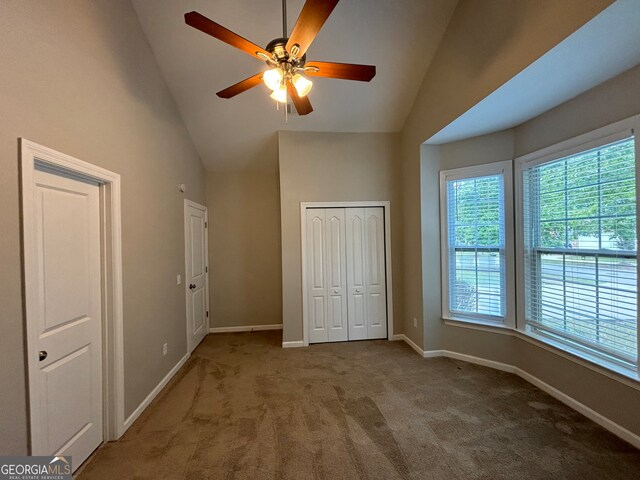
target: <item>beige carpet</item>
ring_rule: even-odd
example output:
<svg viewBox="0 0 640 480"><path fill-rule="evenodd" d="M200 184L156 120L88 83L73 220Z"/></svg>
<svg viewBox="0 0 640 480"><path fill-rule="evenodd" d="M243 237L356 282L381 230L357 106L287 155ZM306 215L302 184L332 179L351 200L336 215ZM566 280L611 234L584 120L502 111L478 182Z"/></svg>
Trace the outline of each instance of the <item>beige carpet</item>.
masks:
<svg viewBox="0 0 640 480"><path fill-rule="evenodd" d="M281 349L281 332L209 335L188 362L120 441L104 445L81 471L81 480L98 479L401 479L636 479L640 479L640 452L541 391L513 375L449 359L422 359L402 342L373 341L318 345L305 349Z"/></svg>

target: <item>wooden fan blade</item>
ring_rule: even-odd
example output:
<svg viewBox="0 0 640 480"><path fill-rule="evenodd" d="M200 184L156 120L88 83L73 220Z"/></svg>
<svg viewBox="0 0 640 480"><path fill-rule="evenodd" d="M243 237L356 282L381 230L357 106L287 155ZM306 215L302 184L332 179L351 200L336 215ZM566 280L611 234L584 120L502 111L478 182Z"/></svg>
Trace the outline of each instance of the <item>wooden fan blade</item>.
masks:
<svg viewBox="0 0 640 480"><path fill-rule="evenodd" d="M305 74L309 76L315 76L368 82L376 75L376 67L372 65L347 64L331 62L317 62L313 61L306 64L305 67L315 67L319 70L317 72L312 69L305 70Z"/></svg>
<svg viewBox="0 0 640 480"><path fill-rule="evenodd" d="M286 50L291 54L293 45L298 45L300 50L295 54L299 59L303 56L315 38L321 28L337 4L339 0L307 0L294 27L286 46Z"/></svg>
<svg viewBox="0 0 640 480"><path fill-rule="evenodd" d="M217 96L228 99L233 97L258 85L262 82L263 72L262 72L241 81L223 90L216 93Z"/></svg>
<svg viewBox="0 0 640 480"><path fill-rule="evenodd" d="M298 95L297 91L291 82L288 82L287 85L288 92L299 115L307 115L313 111L310 101L307 96L301 97Z"/></svg>
<svg viewBox="0 0 640 480"><path fill-rule="evenodd" d="M193 11L185 14L185 23L228 44L237 48L261 60L265 60L256 54L260 53L270 58L272 57L266 50L240 36L197 12Z"/></svg>

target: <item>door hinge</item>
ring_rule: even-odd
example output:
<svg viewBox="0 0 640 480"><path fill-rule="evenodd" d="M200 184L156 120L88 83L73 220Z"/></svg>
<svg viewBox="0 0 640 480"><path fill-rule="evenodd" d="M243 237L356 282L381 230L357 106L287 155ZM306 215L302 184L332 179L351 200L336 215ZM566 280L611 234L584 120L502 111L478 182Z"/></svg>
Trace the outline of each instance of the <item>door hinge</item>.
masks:
<svg viewBox="0 0 640 480"><path fill-rule="evenodd" d="M208 228L208 224L209 223L205 222L205 228Z"/></svg>
<svg viewBox="0 0 640 480"><path fill-rule="evenodd" d="M208 266L205 266L205 273L208 273Z"/></svg>
<svg viewBox="0 0 640 480"><path fill-rule="evenodd" d="M209 313L210 312L206 311L206 317L209 317Z"/></svg>

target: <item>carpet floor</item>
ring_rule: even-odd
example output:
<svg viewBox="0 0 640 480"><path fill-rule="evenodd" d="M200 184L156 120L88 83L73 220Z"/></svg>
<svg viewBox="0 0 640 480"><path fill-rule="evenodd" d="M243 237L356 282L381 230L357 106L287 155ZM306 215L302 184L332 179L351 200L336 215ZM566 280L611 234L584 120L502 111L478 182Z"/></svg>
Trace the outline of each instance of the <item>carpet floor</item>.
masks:
<svg viewBox="0 0 640 480"><path fill-rule="evenodd" d="M371 341L316 345L305 349L281 349L281 331L208 335L186 364L119 441L106 444L96 452L80 472L79 479L385 479L566 479L640 479L640 452L592 422L515 375L446 358L422 359L403 342Z"/></svg>

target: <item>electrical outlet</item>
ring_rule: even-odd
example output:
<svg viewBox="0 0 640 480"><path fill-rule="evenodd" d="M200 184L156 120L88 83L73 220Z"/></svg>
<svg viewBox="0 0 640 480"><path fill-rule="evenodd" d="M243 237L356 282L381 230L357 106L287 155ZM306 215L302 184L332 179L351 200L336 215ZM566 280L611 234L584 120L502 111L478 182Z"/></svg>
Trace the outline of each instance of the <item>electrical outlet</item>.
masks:
<svg viewBox="0 0 640 480"><path fill-rule="evenodd" d="M413 319L413 324L414 328L417 328L417 319L415 316Z"/></svg>
<svg viewBox="0 0 640 480"><path fill-rule="evenodd" d="M162 353L163 351L163 356L166 356L168 351L168 345L169 344L165 343L163 345Z"/></svg>
<svg viewBox="0 0 640 480"><path fill-rule="evenodd" d="M181 285L182 281L181 283L181 276L179 273L176 278L177 284L177 285Z"/></svg>

